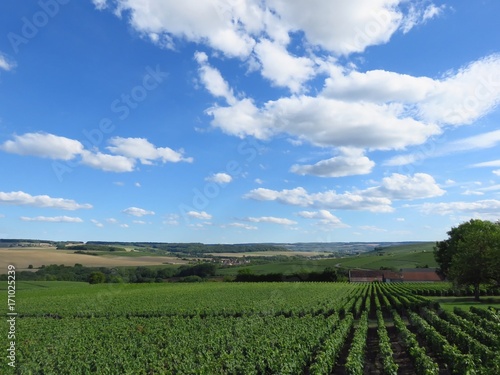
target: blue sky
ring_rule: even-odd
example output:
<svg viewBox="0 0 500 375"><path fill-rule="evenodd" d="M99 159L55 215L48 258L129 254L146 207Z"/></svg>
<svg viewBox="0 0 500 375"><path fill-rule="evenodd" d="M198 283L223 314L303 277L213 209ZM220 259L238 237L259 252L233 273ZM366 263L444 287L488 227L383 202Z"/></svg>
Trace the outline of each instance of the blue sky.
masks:
<svg viewBox="0 0 500 375"><path fill-rule="evenodd" d="M437 1L363 0L342 1L228 0L96 0L92 1L46 0L21 2L9 0L0 5L0 237L63 240L147 241L225 243L252 242L442 240L451 227L471 218L500 220L500 202L500 48L499 1Z"/></svg>

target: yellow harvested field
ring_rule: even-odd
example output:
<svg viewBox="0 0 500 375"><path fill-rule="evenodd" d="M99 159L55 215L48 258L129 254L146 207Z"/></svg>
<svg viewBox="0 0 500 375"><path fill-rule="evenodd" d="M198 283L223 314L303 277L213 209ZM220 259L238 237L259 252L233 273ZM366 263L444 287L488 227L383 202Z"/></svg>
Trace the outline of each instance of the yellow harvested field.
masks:
<svg viewBox="0 0 500 375"><path fill-rule="evenodd" d="M0 248L0 274L7 273L7 266L11 264L15 266L17 270L27 269L30 264L36 268L42 265L61 264L72 266L76 263L91 267L139 266L154 265L159 265L167 263L174 264L186 264L187 262L175 257L149 256L132 257L128 256L121 257L117 256L108 257L104 256L94 256L82 254L76 254L72 251L62 250L57 250L54 248Z"/></svg>
<svg viewBox="0 0 500 375"><path fill-rule="evenodd" d="M320 255L328 255L327 253L319 252L311 252L289 251L263 251L259 252L253 252L231 253L210 253L206 255L218 257L236 258L240 257L263 256L263 257L268 256L303 256L308 257Z"/></svg>

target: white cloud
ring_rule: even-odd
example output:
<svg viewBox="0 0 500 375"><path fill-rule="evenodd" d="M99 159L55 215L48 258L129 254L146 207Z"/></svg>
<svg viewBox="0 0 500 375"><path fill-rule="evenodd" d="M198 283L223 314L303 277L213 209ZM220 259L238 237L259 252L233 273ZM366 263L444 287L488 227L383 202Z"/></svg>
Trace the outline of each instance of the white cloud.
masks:
<svg viewBox="0 0 500 375"><path fill-rule="evenodd" d="M138 182L137 182L133 185L136 187L141 187L141 184Z"/></svg>
<svg viewBox="0 0 500 375"><path fill-rule="evenodd" d="M92 0L93 3L96 8L96 9L101 10L106 9L108 7L107 0Z"/></svg>
<svg viewBox="0 0 500 375"><path fill-rule="evenodd" d="M294 189L278 191L268 189L260 188L252 190L244 196L245 198L263 201L276 201L283 204L290 205L308 207L314 207L324 209L365 210L375 212L393 212L390 199L383 197L365 196L359 193L352 193L348 192L339 194L332 190L316 193L309 193L302 187L298 187Z"/></svg>
<svg viewBox="0 0 500 375"><path fill-rule="evenodd" d="M262 66L261 74L266 78L270 80L274 85L289 88L291 92L296 93L301 92L303 83L309 80L315 74L314 63L310 58L292 56L283 45L264 39L255 46L255 52Z"/></svg>
<svg viewBox="0 0 500 375"><path fill-rule="evenodd" d="M141 220L135 220L132 222L136 224L145 225L146 223L146 222Z"/></svg>
<svg viewBox="0 0 500 375"><path fill-rule="evenodd" d="M104 225L100 222L97 220L93 219L89 220L96 226L100 228L104 227Z"/></svg>
<svg viewBox="0 0 500 375"><path fill-rule="evenodd" d="M438 86L438 82L428 77L416 77L405 74L381 70L374 70L365 72L351 71L346 72L343 68L336 66L330 66L330 77L325 80L325 85L321 95L326 97L350 101L357 101L361 100L377 103L383 103L392 101L404 103L413 103L422 101L429 97Z"/></svg>
<svg viewBox="0 0 500 375"><path fill-rule="evenodd" d="M200 65L199 72L200 80L208 91L215 97L221 97L225 98L226 102L231 105L236 103L236 99L232 90L222 76L219 70L215 69L207 63L208 56L203 52L195 52L195 58Z"/></svg>
<svg viewBox="0 0 500 375"><path fill-rule="evenodd" d="M106 221L107 222L111 224L117 224L118 222L118 220L114 218L107 218Z"/></svg>
<svg viewBox="0 0 500 375"><path fill-rule="evenodd" d="M402 22L401 28L403 33L407 33L413 28L417 26L425 23L429 20L433 18L437 17L442 14L446 7L445 5L437 6L435 4L431 4L424 8L418 4L411 4L408 12L405 16Z"/></svg>
<svg viewBox="0 0 500 375"><path fill-rule="evenodd" d="M179 162L183 161L188 162L192 162L193 158L183 158L183 150L175 151L167 147L156 147L144 138L130 138L114 137L108 142L112 145L106 148L112 153L133 159L139 159L142 164L150 165L155 160L159 160L164 163L169 162Z"/></svg>
<svg viewBox="0 0 500 375"><path fill-rule="evenodd" d="M141 208L135 207L130 207L122 211L124 213L128 215L139 217L140 217L148 215L155 215L155 212L146 210Z"/></svg>
<svg viewBox="0 0 500 375"><path fill-rule="evenodd" d="M27 193L20 191L7 193L5 192L0 192L0 204L6 204L18 206L24 205L43 208L51 208L68 210L85 209L93 208L91 204L79 204L73 200L60 198L53 198L47 195L41 195L33 196Z"/></svg>
<svg viewBox="0 0 500 375"><path fill-rule="evenodd" d="M497 221L500 217L500 200L488 199L490 200L482 200L470 202L458 201L453 202L431 203L425 203L419 207L421 211L427 214L450 215L454 215L460 213L464 213L480 217L487 217L492 218Z"/></svg>
<svg viewBox="0 0 500 375"><path fill-rule="evenodd" d="M389 159L384 162L384 165L391 166L397 166L406 165L419 162L425 159L433 157L439 157L455 153L491 148L496 147L500 142L500 130L493 131L449 142L444 144L440 141L431 140L428 145L428 147L422 147L422 149L415 153L398 155ZM478 164L472 165L472 167L493 166L486 163L480 163Z"/></svg>
<svg viewBox="0 0 500 375"><path fill-rule="evenodd" d="M231 182L232 180L232 176L226 173L220 172L222 173L216 173L206 178L205 179L205 180L210 182L214 182L218 184L226 184Z"/></svg>
<svg viewBox="0 0 500 375"><path fill-rule="evenodd" d="M254 226L241 223L235 222L236 223L232 223L228 224L228 226L245 229L248 230L257 230L258 228Z"/></svg>
<svg viewBox="0 0 500 375"><path fill-rule="evenodd" d="M486 162L478 163L471 165L471 167L500 167L500 159L496 160Z"/></svg>
<svg viewBox="0 0 500 375"><path fill-rule="evenodd" d="M189 217L201 220L210 220L212 217L213 216L204 211L199 212L195 211L190 211L186 213Z"/></svg>
<svg viewBox="0 0 500 375"><path fill-rule="evenodd" d="M436 197L445 194L445 191L439 187L432 176L424 173L416 173L412 176L408 176L396 173L395 173L388 177L383 178L381 185L377 187L365 190L364 192L370 195L387 197L388 198L398 200L410 200Z"/></svg>
<svg viewBox="0 0 500 375"><path fill-rule="evenodd" d="M357 190L340 194L332 190L315 193L309 193L302 187L298 187L290 190L286 189L279 191L262 188L253 189L243 197L244 198L263 201L276 201L283 204L290 205L308 207L314 207L322 209L363 210L374 212L392 212L392 200L410 200L434 197L442 195L445 193L436 183L432 176L422 173L418 173L413 176L406 176L395 173L388 177L384 178L379 186L373 187L363 190Z"/></svg>
<svg viewBox="0 0 500 375"><path fill-rule="evenodd" d="M127 224L121 224L120 227L123 228L129 228L129 225Z"/></svg>
<svg viewBox="0 0 500 375"><path fill-rule="evenodd" d="M498 176L500 176L500 169L496 170L495 169L492 173Z"/></svg>
<svg viewBox="0 0 500 375"><path fill-rule="evenodd" d="M264 181L262 179L258 178L257 178L253 181L256 183L260 185L263 184Z"/></svg>
<svg viewBox="0 0 500 375"><path fill-rule="evenodd" d="M179 225L179 215L177 214L168 214L163 222L163 224L176 226Z"/></svg>
<svg viewBox="0 0 500 375"><path fill-rule="evenodd" d="M99 169L108 172L133 172L135 165L135 160L124 156L118 155L114 155L104 154L99 152L95 153L85 150L81 154L82 158L81 163L84 165L97 169Z"/></svg>
<svg viewBox="0 0 500 375"><path fill-rule="evenodd" d="M41 216L33 217L26 217L24 216L20 218L22 221L33 222L44 222L63 223L61 222L70 223L80 223L84 221L81 218L77 217L62 216L50 217Z"/></svg>
<svg viewBox="0 0 500 375"><path fill-rule="evenodd" d="M440 128L433 124L425 124L405 115L400 106L392 104L378 104L360 101L356 102L349 102L321 97L314 97L301 95L269 101L261 108L257 108L251 99L244 99L237 102L234 106L210 108L207 113L213 116L212 125L229 134L241 137L250 135L260 139L267 139L274 135L285 133L319 146L326 146L364 148L387 150L388 149L401 149L409 145L423 144L430 136L441 133Z"/></svg>
<svg viewBox="0 0 500 375"><path fill-rule="evenodd" d="M154 41L160 41L166 37L173 44L172 37L199 43L205 43L231 57L245 57L249 55L255 43L253 39L243 28L251 29L256 27L260 30L263 26L257 25L251 25L263 17L263 11L251 1L229 2L225 0L217 0L205 1L189 0L180 2L173 0L145 0L140 3L126 0L118 0L116 13L120 14L124 11L129 11L131 25L138 31L150 37ZM256 21L251 20L256 17Z"/></svg>
<svg viewBox="0 0 500 375"><path fill-rule="evenodd" d="M337 228L348 227L348 225L344 224L340 219L327 210L322 209L317 211L304 211L298 212L298 215L304 218L309 219L315 219L319 221L320 225Z"/></svg>
<svg viewBox="0 0 500 375"><path fill-rule="evenodd" d="M431 96L418 105L419 116L427 121L456 125L470 124L491 111L500 103L500 54L493 54L482 59L475 61L455 72L449 72L446 77L439 81Z"/></svg>
<svg viewBox="0 0 500 375"><path fill-rule="evenodd" d="M360 0L345 2L326 0L314 0L306 2L281 0L268 0L267 2L278 14L284 24L290 25L290 29L303 31L307 39L311 44L318 45L326 49L339 54L348 54L354 52L361 52L368 46L386 43L397 29L403 16L397 8L399 0Z"/></svg>
<svg viewBox="0 0 500 375"><path fill-rule="evenodd" d="M297 224L297 222L286 218L281 218L275 217L266 216L262 217L248 217L246 220L257 223L270 223L282 225L292 225Z"/></svg>
<svg viewBox="0 0 500 375"><path fill-rule="evenodd" d="M14 140L9 140L0 145L0 149L6 152L27 156L34 156L53 159L66 160L72 159L83 151L83 145L78 141L67 138L45 133L27 133L23 135L13 135Z"/></svg>
<svg viewBox="0 0 500 375"><path fill-rule="evenodd" d="M339 150L341 154L329 159L320 161L312 165L293 165L291 168L291 172L301 175L312 175L322 177L337 177L366 174L370 173L375 164L375 163L365 156L363 150L350 148L341 147Z"/></svg>
<svg viewBox="0 0 500 375"><path fill-rule="evenodd" d="M11 70L16 67L16 66L15 62L14 62L6 56L0 52L0 70L10 71Z"/></svg>
<svg viewBox="0 0 500 375"><path fill-rule="evenodd" d="M468 196L474 195L479 196L484 195L484 193L480 191L466 190L462 193L460 194Z"/></svg>

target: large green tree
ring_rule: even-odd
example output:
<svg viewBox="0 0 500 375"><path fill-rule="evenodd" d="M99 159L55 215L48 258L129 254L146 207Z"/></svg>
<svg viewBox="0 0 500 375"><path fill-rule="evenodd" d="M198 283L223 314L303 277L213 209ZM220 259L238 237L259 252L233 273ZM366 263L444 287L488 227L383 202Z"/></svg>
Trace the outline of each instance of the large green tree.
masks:
<svg viewBox="0 0 500 375"><path fill-rule="evenodd" d="M500 283L500 223L494 223L487 221L473 219L463 223L447 232L448 239L436 243L434 250L435 258L440 267L441 272L451 281L460 286L471 286L474 288L475 298L479 301L479 292L481 284L494 282Z"/></svg>

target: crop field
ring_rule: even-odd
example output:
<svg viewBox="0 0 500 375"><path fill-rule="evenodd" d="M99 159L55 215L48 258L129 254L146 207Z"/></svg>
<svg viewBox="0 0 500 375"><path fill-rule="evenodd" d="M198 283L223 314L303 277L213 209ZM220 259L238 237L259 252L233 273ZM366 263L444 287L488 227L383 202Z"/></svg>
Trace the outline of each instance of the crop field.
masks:
<svg viewBox="0 0 500 375"><path fill-rule="evenodd" d="M445 283L429 284L269 283L222 283L210 282L191 284L172 283L144 284L89 284L65 282L18 282L16 292L16 368L11 368L3 357L0 366L0 374L278 374L500 374L500 325L498 311L472 306L466 309L443 310L430 296L448 295L451 285ZM1 283L1 301L7 301L6 283ZM9 327L4 320L2 331L7 332ZM5 316L7 303L2 308Z"/></svg>
<svg viewBox="0 0 500 375"><path fill-rule="evenodd" d="M77 263L90 267L138 266L157 265L165 263L179 264L188 263L176 257L158 256L137 256L131 257L127 252L122 256L117 256L113 255L107 256L95 256L83 254L75 254L73 250L57 250L54 248L0 248L0 272L5 273L9 264L16 264L19 270L27 269L30 264L36 268L42 265L57 264L73 265Z"/></svg>

